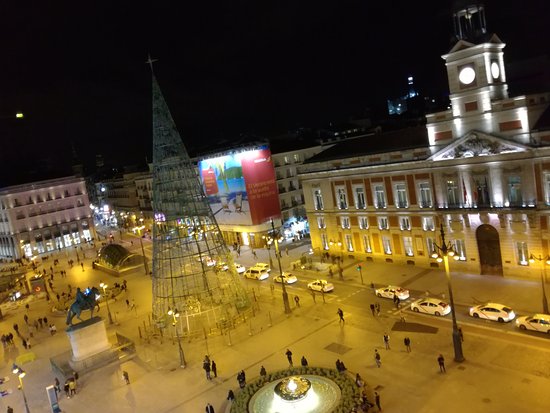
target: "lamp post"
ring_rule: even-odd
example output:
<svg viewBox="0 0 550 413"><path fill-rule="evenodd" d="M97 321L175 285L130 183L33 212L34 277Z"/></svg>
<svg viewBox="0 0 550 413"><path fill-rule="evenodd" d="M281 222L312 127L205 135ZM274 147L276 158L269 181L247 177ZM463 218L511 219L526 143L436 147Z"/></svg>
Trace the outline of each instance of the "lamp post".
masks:
<svg viewBox="0 0 550 413"><path fill-rule="evenodd" d="M172 322L177 340L178 344L180 361L180 365L181 369L186 367L186 362L183 349L181 344L181 340L177 327L177 323L180 316L179 312L175 307L173 311L170 307L168 310L168 315L172 317L173 318L173 322Z"/></svg>
<svg viewBox="0 0 550 413"><path fill-rule="evenodd" d="M24 370L20 367L14 363L12 369L12 373L17 375L19 379L20 387L23 396L26 412L26 413L30 413L26 396L24 390L23 382L23 378L26 374Z"/></svg>
<svg viewBox="0 0 550 413"><path fill-rule="evenodd" d="M447 244L445 240L445 235L443 227L442 223L440 227L441 239L441 245L434 244L440 253L434 252L431 256L439 262L444 262L445 271L448 287L451 310L453 330L452 336L453 338L454 354L455 352L454 360L457 362L461 362L465 360L462 349L462 340L460 336L460 332L457 325L453 293L449 268L449 257L453 257L455 255L451 243Z"/></svg>
<svg viewBox="0 0 550 413"><path fill-rule="evenodd" d="M106 293L106 288L107 290L108 285L102 282L101 281L99 285L103 290L103 291L106 303L108 314L109 324L112 325L113 323L112 315L110 311L109 302L109 298Z"/></svg>
<svg viewBox="0 0 550 413"><path fill-rule="evenodd" d="M535 260L540 262L541 266L541 276L542 298L542 304L544 314L549 314L548 303L545 288L545 265L550 264L550 255L543 259L541 255L537 257L531 254L529 260L530 263L534 263Z"/></svg>
<svg viewBox="0 0 550 413"><path fill-rule="evenodd" d="M145 255L144 249L141 232L145 227L143 224L142 226L138 227L137 226L140 243L141 248L144 261L144 266L145 274L147 275L149 274L149 270L146 256ZM144 219L140 219L141 221Z"/></svg>
<svg viewBox="0 0 550 413"><path fill-rule="evenodd" d="M286 314L290 314L292 312L290 306L288 295L283 277L282 276L282 270L280 258L279 243L279 235L274 226L273 218L271 221L271 225L272 229L271 232L271 236L274 242L275 248L275 253L277 258L279 270L279 274L281 278L282 294L285 312Z"/></svg>
<svg viewBox="0 0 550 413"><path fill-rule="evenodd" d="M272 259L270 250L273 239L269 236L262 236L266 243L266 249L268 250L268 254L269 258L270 267L273 267L273 261Z"/></svg>

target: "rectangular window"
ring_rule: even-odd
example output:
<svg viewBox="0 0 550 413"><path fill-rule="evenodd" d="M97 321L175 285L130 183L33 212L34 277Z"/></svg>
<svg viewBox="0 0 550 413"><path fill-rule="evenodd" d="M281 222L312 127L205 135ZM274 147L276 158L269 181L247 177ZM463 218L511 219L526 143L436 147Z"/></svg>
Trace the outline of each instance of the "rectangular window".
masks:
<svg viewBox="0 0 550 413"><path fill-rule="evenodd" d="M321 233L321 240L322 246L324 250L328 250L329 248L329 244L327 236L327 234L323 233Z"/></svg>
<svg viewBox="0 0 550 413"><path fill-rule="evenodd" d="M422 208L430 208L433 206L432 202L432 198L431 187L429 182L423 182L419 183L419 206Z"/></svg>
<svg viewBox="0 0 550 413"><path fill-rule="evenodd" d="M462 261L466 261L466 256L465 241L461 239L455 239L453 243L453 249L455 253L455 259Z"/></svg>
<svg viewBox="0 0 550 413"><path fill-rule="evenodd" d="M516 242L516 247L517 261L519 265L527 266L529 263L528 259L529 257L527 243L525 242Z"/></svg>
<svg viewBox="0 0 550 413"><path fill-rule="evenodd" d="M381 230L388 230L389 228L388 222L388 218L386 217L379 217L378 220L378 228Z"/></svg>
<svg viewBox="0 0 550 413"><path fill-rule="evenodd" d="M314 189L313 193L314 195L314 204L315 210L323 210L324 208L322 194L320 189Z"/></svg>
<svg viewBox="0 0 550 413"><path fill-rule="evenodd" d="M350 218L348 217L341 217L341 225L343 229L350 229L351 225L350 224Z"/></svg>
<svg viewBox="0 0 550 413"><path fill-rule="evenodd" d="M545 174L544 176L544 180L545 200L547 205L550 205L550 174Z"/></svg>
<svg viewBox="0 0 550 413"><path fill-rule="evenodd" d="M371 253L372 251L370 240L369 236L368 235L364 235L363 237L363 241L364 251L367 253Z"/></svg>
<svg viewBox="0 0 550 413"><path fill-rule="evenodd" d="M435 227L434 224L434 218L432 217L423 217L422 220L422 226L424 231L434 231Z"/></svg>
<svg viewBox="0 0 550 413"><path fill-rule="evenodd" d="M390 255L392 254L392 250L391 241L390 237L386 236L383 236L382 239L383 246L384 252L385 254Z"/></svg>
<svg viewBox="0 0 550 413"><path fill-rule="evenodd" d="M448 206L459 206L460 202L459 194L458 185L456 180L447 180L446 182L447 196L447 202Z"/></svg>
<svg viewBox="0 0 550 413"><path fill-rule="evenodd" d="M396 207L399 208L408 208L408 200L407 196L406 185L403 183L399 183L394 186L395 191Z"/></svg>
<svg viewBox="0 0 550 413"><path fill-rule="evenodd" d="M318 228L321 229L322 229L326 228L325 219L324 217L317 217Z"/></svg>
<svg viewBox="0 0 550 413"><path fill-rule="evenodd" d="M368 229L368 217L364 216L360 216L359 219L359 225L360 229Z"/></svg>
<svg viewBox="0 0 550 413"><path fill-rule="evenodd" d="M380 184L381 185L375 185L374 187L375 203L376 201L375 207L378 208L386 208L386 201L385 190L384 185Z"/></svg>
<svg viewBox="0 0 550 413"><path fill-rule="evenodd" d="M354 251L353 245L352 236L351 234L346 234L345 236L345 240L347 251L351 252Z"/></svg>
<svg viewBox="0 0 550 413"><path fill-rule="evenodd" d="M488 181L486 176L479 176L474 178L473 189L473 196L476 206L490 206L490 202L489 189Z"/></svg>
<svg viewBox="0 0 550 413"><path fill-rule="evenodd" d="M294 161L295 163L300 162L300 156L299 154L295 154L293 155Z"/></svg>
<svg viewBox="0 0 550 413"><path fill-rule="evenodd" d="M337 187L336 190L336 197L339 210L340 209L347 209L348 207L347 196L346 189L343 187Z"/></svg>
<svg viewBox="0 0 550 413"><path fill-rule="evenodd" d="M508 190L509 206L522 206L521 182L520 176L508 176Z"/></svg>
<svg viewBox="0 0 550 413"><path fill-rule="evenodd" d="M400 217L400 229L403 230L407 230L407 231L411 229L410 219L407 217Z"/></svg>
<svg viewBox="0 0 550 413"><path fill-rule="evenodd" d="M364 189L362 186L357 186L355 187L354 188L354 193L356 209L365 209L366 207L366 199Z"/></svg>
<svg viewBox="0 0 550 413"><path fill-rule="evenodd" d="M428 238L430 237L426 238L427 248L428 256L431 256L432 254L437 252L435 245L435 240L432 238Z"/></svg>
<svg viewBox="0 0 550 413"><path fill-rule="evenodd" d="M412 256L414 255L413 250L413 242L412 237L403 237L403 241L405 254L407 256Z"/></svg>

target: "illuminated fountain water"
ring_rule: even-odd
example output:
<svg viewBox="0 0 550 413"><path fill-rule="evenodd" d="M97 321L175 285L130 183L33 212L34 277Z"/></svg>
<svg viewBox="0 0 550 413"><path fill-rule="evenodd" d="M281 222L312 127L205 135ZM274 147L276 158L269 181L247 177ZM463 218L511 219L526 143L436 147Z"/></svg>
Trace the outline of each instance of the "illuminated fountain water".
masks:
<svg viewBox="0 0 550 413"><path fill-rule="evenodd" d="M308 413L323 413L332 411L339 402L341 397L341 391L338 385L333 381L326 377L314 375L305 375L301 376L292 376L288 377L268 383L253 395L249 404L249 411L252 413L281 413L285 412Z"/></svg>

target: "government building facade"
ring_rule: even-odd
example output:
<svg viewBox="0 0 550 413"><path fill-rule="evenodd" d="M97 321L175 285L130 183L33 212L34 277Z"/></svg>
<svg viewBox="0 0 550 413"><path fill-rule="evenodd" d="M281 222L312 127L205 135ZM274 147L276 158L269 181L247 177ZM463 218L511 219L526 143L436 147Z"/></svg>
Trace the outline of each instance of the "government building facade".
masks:
<svg viewBox="0 0 550 413"><path fill-rule="evenodd" d="M451 270L488 275L538 277L549 255L550 177L550 93L509 97L504 62L504 44L497 36L486 31L483 10L476 7L455 11L456 45L443 57L447 71L451 105L449 110L427 115L426 126L342 142L308 160L300 167L299 176L304 191L306 210L310 226L312 245L315 251L353 257L359 260L406 264L428 267L439 266L431 256L440 242L440 226L453 246L456 262L451 262ZM538 259L533 263L528 260L532 255Z"/></svg>

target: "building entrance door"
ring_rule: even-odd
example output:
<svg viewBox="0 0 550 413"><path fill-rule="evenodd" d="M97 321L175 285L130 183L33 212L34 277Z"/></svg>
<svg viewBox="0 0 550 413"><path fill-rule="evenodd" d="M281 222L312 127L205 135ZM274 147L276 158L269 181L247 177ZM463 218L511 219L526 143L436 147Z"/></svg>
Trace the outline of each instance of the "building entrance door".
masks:
<svg viewBox="0 0 550 413"><path fill-rule="evenodd" d="M483 224L476 229L476 236L480 261L481 275L503 275L503 271L500 244L498 231L492 226L487 224Z"/></svg>

